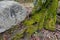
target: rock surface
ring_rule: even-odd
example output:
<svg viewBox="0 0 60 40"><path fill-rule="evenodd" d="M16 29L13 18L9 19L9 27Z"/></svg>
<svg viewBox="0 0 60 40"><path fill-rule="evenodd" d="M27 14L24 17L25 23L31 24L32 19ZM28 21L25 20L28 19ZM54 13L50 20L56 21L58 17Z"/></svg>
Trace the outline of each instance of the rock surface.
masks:
<svg viewBox="0 0 60 40"><path fill-rule="evenodd" d="M24 7L20 4L16 2L12 1L1 1L0 4L0 33L5 31L9 29L14 25L15 25L20 22L24 20L25 19L27 15L27 11L25 7Z"/></svg>

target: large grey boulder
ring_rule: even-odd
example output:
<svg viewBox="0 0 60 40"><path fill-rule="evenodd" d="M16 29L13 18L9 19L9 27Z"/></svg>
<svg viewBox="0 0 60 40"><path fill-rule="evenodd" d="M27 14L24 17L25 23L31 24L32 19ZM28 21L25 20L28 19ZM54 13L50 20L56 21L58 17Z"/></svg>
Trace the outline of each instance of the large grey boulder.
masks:
<svg viewBox="0 0 60 40"><path fill-rule="evenodd" d="M25 7L18 3L13 1L1 1L0 4L0 33L5 31L11 28L13 24L14 25L18 24L18 23L23 21L26 17L27 15L27 11Z"/></svg>

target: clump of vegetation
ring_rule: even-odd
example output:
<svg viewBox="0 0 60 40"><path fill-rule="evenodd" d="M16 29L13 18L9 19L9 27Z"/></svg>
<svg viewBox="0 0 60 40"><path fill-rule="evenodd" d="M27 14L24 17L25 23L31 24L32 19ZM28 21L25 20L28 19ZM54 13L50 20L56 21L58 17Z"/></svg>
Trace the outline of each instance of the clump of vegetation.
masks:
<svg viewBox="0 0 60 40"><path fill-rule="evenodd" d="M46 0L46 2L43 2L43 0L38 0L36 6L35 5L33 10L32 11L32 15L31 13L32 17L31 15L30 19L27 19L24 21L24 25L28 27L32 25L33 25L32 27L33 27L35 26L33 24L36 23L35 25L37 24L38 29L41 30L43 28L53 31L55 31L55 27L56 19L56 11L58 4L58 0Z"/></svg>
<svg viewBox="0 0 60 40"><path fill-rule="evenodd" d="M29 34L29 37L31 35L38 30L40 30L44 28L52 31L55 31L56 27L55 29L56 17L56 11L58 4L58 0L47 0L45 1L41 0L37 0L37 3L34 7L32 11L32 13L30 17L30 19L28 19L24 20L23 25L24 25L28 28L24 31ZM14 37L13 36L13 40L18 40L23 36L20 36L24 34L22 33L23 34L19 33ZM22 30L22 32L23 32L23 31ZM18 35L18 36L17 37L17 35Z"/></svg>
<svg viewBox="0 0 60 40"><path fill-rule="evenodd" d="M20 37L21 39L24 35L24 31L25 33L26 28L23 29L19 31L19 32L15 34L16 35L12 37L11 40L20 40Z"/></svg>

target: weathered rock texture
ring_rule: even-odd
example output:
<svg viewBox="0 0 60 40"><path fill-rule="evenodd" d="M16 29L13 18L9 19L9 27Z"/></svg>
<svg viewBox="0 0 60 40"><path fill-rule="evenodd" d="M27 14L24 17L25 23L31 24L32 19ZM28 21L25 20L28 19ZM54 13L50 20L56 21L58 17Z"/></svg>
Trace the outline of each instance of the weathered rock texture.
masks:
<svg viewBox="0 0 60 40"><path fill-rule="evenodd" d="M15 25L20 22L24 20L27 14L27 12L26 8L25 8L20 4L16 2L12 1L1 1L0 4L0 33L3 32L12 27L12 25Z"/></svg>

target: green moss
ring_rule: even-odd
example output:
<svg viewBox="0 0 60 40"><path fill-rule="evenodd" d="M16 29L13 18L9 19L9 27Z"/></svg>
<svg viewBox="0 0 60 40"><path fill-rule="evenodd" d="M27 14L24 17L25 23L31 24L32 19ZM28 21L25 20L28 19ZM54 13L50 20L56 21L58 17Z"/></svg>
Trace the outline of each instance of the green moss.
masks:
<svg viewBox="0 0 60 40"><path fill-rule="evenodd" d="M20 40L21 36L22 37L24 36L20 33L16 34L12 39L13 40Z"/></svg>
<svg viewBox="0 0 60 40"><path fill-rule="evenodd" d="M47 0L45 4L42 3L42 0L38 0L37 6L34 7L32 11L32 16L31 16L29 21L28 18L26 22L26 19L24 23L26 26L31 26L31 25L35 26L33 25L36 21L38 24L38 28L41 29L44 27L45 28L52 31L55 30L56 17L56 11L58 4L58 0ZM38 7L39 7L41 8L42 9L37 12Z"/></svg>
<svg viewBox="0 0 60 40"><path fill-rule="evenodd" d="M32 11L32 17L31 15L30 19L28 19L24 20L23 25L25 25L27 28L25 32L29 34L30 36L35 32L38 30L41 30L43 28L53 31L55 31L56 27L55 29L56 17L56 11L58 4L58 0L48 0L44 3L42 3L42 0L38 0L37 6L34 7ZM21 33L18 33L14 36L12 40L19 40L23 35L23 33L19 32ZM41 8L38 10L36 9ZM24 31L25 30L21 31L24 32ZM40 11L40 9L41 9L41 10Z"/></svg>
<svg viewBox="0 0 60 40"><path fill-rule="evenodd" d="M23 24L27 26L28 26L32 25L35 21L32 19L28 20L30 21L26 20L25 20Z"/></svg>
<svg viewBox="0 0 60 40"><path fill-rule="evenodd" d="M58 0L53 0L52 3L48 9L47 12L48 13L45 19L45 28L49 30L53 30L51 31L55 30L55 26L56 20L56 11L58 4Z"/></svg>
<svg viewBox="0 0 60 40"><path fill-rule="evenodd" d="M29 26L26 31L27 33L32 34L34 33L32 32L34 32L39 28L36 26L31 25L33 26Z"/></svg>
<svg viewBox="0 0 60 40"><path fill-rule="evenodd" d="M24 36L23 34L26 29L23 29L21 30L14 35L11 40L20 40L20 38Z"/></svg>

